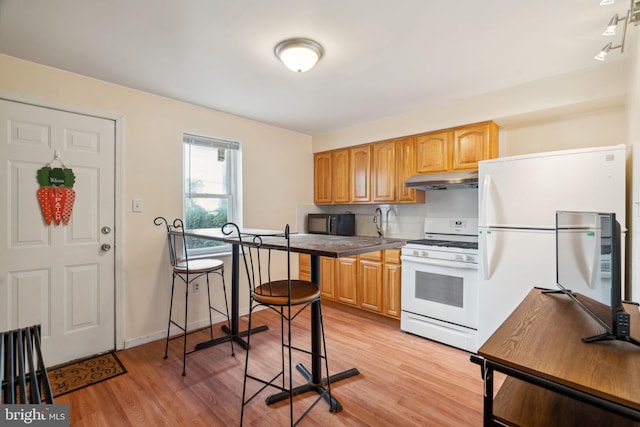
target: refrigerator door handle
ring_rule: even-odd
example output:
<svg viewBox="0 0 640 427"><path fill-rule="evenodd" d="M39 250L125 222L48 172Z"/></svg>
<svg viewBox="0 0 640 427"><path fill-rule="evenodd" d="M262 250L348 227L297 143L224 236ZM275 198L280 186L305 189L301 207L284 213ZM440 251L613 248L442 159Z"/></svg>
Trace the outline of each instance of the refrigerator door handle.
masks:
<svg viewBox="0 0 640 427"><path fill-rule="evenodd" d="M488 257L487 250L488 252L487 241L487 233L490 232L486 229L484 229L479 232L478 240L479 242L479 253L480 257L479 264L479 269L480 277L484 280L488 280L490 276L489 273Z"/></svg>
<svg viewBox="0 0 640 427"><path fill-rule="evenodd" d="M491 197L490 190L491 192L491 177L488 173L484 177L482 185L482 192L483 196L480 202L480 212L479 216L480 222L479 226L483 227L487 227L489 223L488 213L489 201Z"/></svg>

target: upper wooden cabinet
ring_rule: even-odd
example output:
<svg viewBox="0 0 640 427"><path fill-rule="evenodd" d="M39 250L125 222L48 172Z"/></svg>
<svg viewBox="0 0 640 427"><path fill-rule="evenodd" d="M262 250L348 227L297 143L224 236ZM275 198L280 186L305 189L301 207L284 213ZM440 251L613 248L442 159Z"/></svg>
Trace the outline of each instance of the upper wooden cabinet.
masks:
<svg viewBox="0 0 640 427"><path fill-rule="evenodd" d="M396 153L394 140L373 144L373 161L372 172L373 202L395 202L396 200Z"/></svg>
<svg viewBox="0 0 640 427"><path fill-rule="evenodd" d="M314 199L315 203L332 203L332 196L331 192L332 188L332 153L327 152L325 153L319 153L314 156Z"/></svg>
<svg viewBox="0 0 640 427"><path fill-rule="evenodd" d="M416 136L415 148L416 154L416 173L426 173L443 172L450 169L452 144L451 143L451 132L445 131L425 134Z"/></svg>
<svg viewBox="0 0 640 427"><path fill-rule="evenodd" d="M405 180L414 173L414 146L412 137L394 140L320 153L315 154L314 165L314 200L315 204L378 203L423 203L425 199L424 191L404 187Z"/></svg>
<svg viewBox="0 0 640 427"><path fill-rule="evenodd" d="M494 122L489 122L476 125L472 125L453 130L452 147L452 170L477 169L479 161L494 158L498 156L498 129Z"/></svg>
<svg viewBox="0 0 640 427"><path fill-rule="evenodd" d="M336 150L315 154L314 191L315 204L340 203L423 203L425 199L425 191L404 187L405 182L411 175L418 174L477 169L479 161L498 157L498 126L492 122L484 122L471 125Z"/></svg>
<svg viewBox="0 0 640 427"><path fill-rule="evenodd" d="M359 146L350 149L351 163L351 202L371 202L371 145L366 146Z"/></svg>
<svg viewBox="0 0 640 427"><path fill-rule="evenodd" d="M425 199L425 193L426 192L405 186L406 179L415 174L415 137L408 137L395 140L396 160L396 201L406 203L424 203Z"/></svg>
<svg viewBox="0 0 640 427"><path fill-rule="evenodd" d="M350 149L342 149L328 152L318 153L314 155L314 202L317 204L346 203L351 203L351 178Z"/></svg>
<svg viewBox="0 0 640 427"><path fill-rule="evenodd" d="M347 203L351 202L350 187L351 180L350 165L350 149L345 149L332 152L332 168L331 185L332 203Z"/></svg>
<svg viewBox="0 0 640 427"><path fill-rule="evenodd" d="M477 169L479 161L498 157L498 129L494 122L485 122L452 129L424 134L416 136L416 173L431 173L458 170L469 170Z"/></svg>
<svg viewBox="0 0 640 427"><path fill-rule="evenodd" d="M351 178L350 149L342 149L329 152L318 153L314 155L314 201L316 204L339 203L351 203Z"/></svg>

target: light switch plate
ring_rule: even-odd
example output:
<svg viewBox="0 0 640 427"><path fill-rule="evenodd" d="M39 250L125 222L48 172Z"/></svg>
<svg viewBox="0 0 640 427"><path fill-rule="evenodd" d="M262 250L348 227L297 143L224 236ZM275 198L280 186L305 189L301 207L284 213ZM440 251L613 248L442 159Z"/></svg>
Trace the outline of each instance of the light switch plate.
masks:
<svg viewBox="0 0 640 427"><path fill-rule="evenodd" d="M133 213L134 212L143 212L143 201L140 199L133 199L132 206Z"/></svg>

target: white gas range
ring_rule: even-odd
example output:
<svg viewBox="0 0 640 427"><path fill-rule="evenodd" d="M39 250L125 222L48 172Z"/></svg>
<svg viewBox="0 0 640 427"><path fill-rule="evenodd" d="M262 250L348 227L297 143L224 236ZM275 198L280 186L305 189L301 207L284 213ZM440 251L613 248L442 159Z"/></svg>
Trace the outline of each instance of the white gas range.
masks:
<svg viewBox="0 0 640 427"><path fill-rule="evenodd" d="M402 249L402 298L401 330L472 352L476 352L478 345L477 331L478 321L478 218L426 218L425 223L425 239L411 240Z"/></svg>

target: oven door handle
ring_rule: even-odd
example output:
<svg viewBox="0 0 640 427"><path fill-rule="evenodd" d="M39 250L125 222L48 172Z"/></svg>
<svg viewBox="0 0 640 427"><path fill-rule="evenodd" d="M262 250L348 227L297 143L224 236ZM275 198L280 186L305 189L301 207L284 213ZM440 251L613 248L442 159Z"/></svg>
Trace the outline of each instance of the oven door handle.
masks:
<svg viewBox="0 0 640 427"><path fill-rule="evenodd" d="M404 263L412 263L422 265L429 265L445 267L453 268L458 269L471 269L478 270L478 265L474 263L458 262L454 261L440 260L431 258L417 257L405 255L401 255L401 261Z"/></svg>

